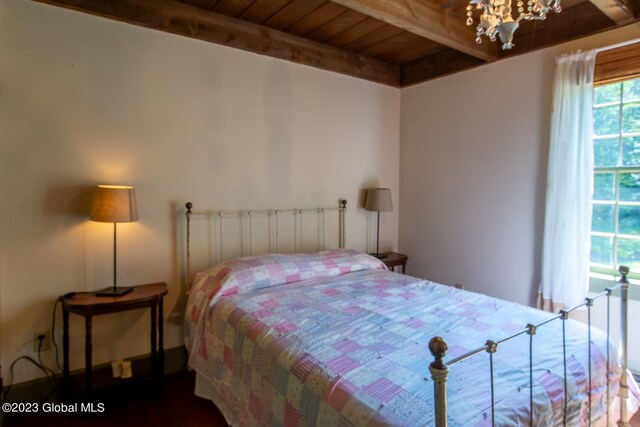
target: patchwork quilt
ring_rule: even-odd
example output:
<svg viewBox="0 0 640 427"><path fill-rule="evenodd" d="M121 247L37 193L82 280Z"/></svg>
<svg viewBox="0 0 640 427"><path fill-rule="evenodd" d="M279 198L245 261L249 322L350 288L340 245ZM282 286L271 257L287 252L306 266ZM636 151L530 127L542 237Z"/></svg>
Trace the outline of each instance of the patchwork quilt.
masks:
<svg viewBox="0 0 640 427"><path fill-rule="evenodd" d="M185 339L189 354L189 366L210 382L219 398L215 403L242 425L305 426L377 426L381 425L434 426L433 385L427 365L432 361L427 345L430 338L439 334L450 344L446 361L483 345L487 339L497 340L552 316L548 313L478 294L390 272L379 260L351 249L312 254L255 256L226 261L198 275L189 298L185 323ZM617 394L621 372L616 351L601 332L592 329L592 406L588 408L587 326L571 320L567 322L567 382L570 398L567 410L568 426L588 425L588 415L603 423L607 408ZM564 410L562 323L558 320L539 328L533 342L534 384L533 420L536 426L562 425ZM495 420L498 426L530 425L529 382L529 335L524 335L500 345L494 356ZM483 352L452 367L447 382L448 421L450 426L491 426L489 355ZM628 373L631 411L637 410L640 392ZM607 379L607 344L610 348L610 373ZM611 413L611 424L617 419L617 414Z"/></svg>

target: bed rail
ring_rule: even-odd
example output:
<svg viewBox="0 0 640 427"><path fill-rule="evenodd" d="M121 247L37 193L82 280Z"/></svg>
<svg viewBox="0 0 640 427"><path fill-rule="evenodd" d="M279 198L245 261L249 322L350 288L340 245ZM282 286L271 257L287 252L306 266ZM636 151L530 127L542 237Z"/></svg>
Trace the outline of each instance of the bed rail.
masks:
<svg viewBox="0 0 640 427"><path fill-rule="evenodd" d="M529 334L529 405L530 425L534 426L533 387L533 361L534 337L538 329L556 320L562 320L562 332L564 383L564 426L567 426L567 406L568 402L567 383L566 323L570 313L585 306L587 310L588 350L588 414L589 425L591 425L591 383L592 379L591 364L591 309L595 301L606 296L607 309L606 316L606 328L607 342L610 338L610 297L614 291L620 289L621 305L621 355L620 360L622 371L618 396L620 400L620 418L618 422L618 426L629 426L626 402L628 397L627 368L628 330L627 326L628 314L628 291L629 283L627 277L629 270L627 266L621 266L619 270L621 277L617 284L592 297L585 298L584 302L566 310L560 310L558 314L535 324L529 323L521 330L511 335L495 341L488 339L484 345L459 356L448 361L444 361L448 348L446 341L440 336L433 337L429 342L428 347L434 359L429 367L434 385L434 404L436 427L447 427L446 381L451 367L465 360L482 353L487 352L489 359L491 404L491 423L495 426L495 410L493 356L497 351L500 344L524 334ZM609 374L607 375L607 426L610 418ZM607 345L606 363L608 373L611 367L610 362L609 345Z"/></svg>

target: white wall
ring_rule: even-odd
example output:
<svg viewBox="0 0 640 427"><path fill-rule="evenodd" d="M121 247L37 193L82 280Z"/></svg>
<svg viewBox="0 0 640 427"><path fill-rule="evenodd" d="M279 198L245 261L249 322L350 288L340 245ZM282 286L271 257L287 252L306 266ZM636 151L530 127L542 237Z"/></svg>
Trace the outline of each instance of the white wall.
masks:
<svg viewBox="0 0 640 427"><path fill-rule="evenodd" d="M401 191L399 248L410 256L408 273L443 283L463 283L465 288L525 304L532 304L537 294L540 275L540 261L544 216L544 199L554 60L555 56L580 49L590 49L640 37L640 25L634 25L570 42L431 81L402 90L401 115L400 183Z"/></svg>
<svg viewBox="0 0 640 427"><path fill-rule="evenodd" d="M94 185L104 183L136 185L140 222L118 226L119 284L131 284L167 281L170 291L165 304L168 320L165 339L166 348L181 345L181 314L176 211L187 200L203 208L252 208L333 206L343 196L350 202L347 218L347 244L354 248L373 249L367 213L356 207L360 189L378 185L392 188L396 207L399 200L399 90L345 76L24 0L1 0L0 7L0 339L2 374L6 379L10 362L19 355L31 354L33 332L49 329L54 299L65 292L97 289L110 285L112 270L112 226L88 221L88 210ZM148 353L148 312L138 311L95 318L94 363ZM83 367L83 323L72 314L71 369ZM382 216L383 249L397 247L398 211ZM16 383L41 375L29 364L16 364Z"/></svg>

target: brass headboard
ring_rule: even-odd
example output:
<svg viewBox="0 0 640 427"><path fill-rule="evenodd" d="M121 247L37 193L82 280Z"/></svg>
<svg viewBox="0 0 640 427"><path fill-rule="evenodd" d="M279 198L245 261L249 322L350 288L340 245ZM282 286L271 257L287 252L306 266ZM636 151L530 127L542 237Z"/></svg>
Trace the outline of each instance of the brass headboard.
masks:
<svg viewBox="0 0 640 427"><path fill-rule="evenodd" d="M192 281L192 252L193 248L192 229L194 220L206 220L206 249L209 254L206 265L198 268L207 267L233 257L255 255L265 253L293 253L319 251L334 248L342 248L346 247L345 230L345 215L348 201L340 199L338 206L300 209L298 208L280 209L232 210L195 210L192 202L185 203L186 231L186 263L185 278L187 292ZM337 219L338 234L327 234ZM333 217L332 213L337 213L337 218Z"/></svg>

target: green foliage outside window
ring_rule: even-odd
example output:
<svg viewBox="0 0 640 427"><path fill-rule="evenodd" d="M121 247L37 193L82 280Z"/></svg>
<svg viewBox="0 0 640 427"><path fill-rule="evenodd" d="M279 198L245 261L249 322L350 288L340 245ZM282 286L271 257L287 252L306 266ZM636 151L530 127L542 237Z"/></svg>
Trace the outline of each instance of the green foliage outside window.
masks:
<svg viewBox="0 0 640 427"><path fill-rule="evenodd" d="M591 247L591 257L592 271L612 273L622 264L628 265L636 277L640 277L640 79L635 79L596 87L594 95L594 176Z"/></svg>

